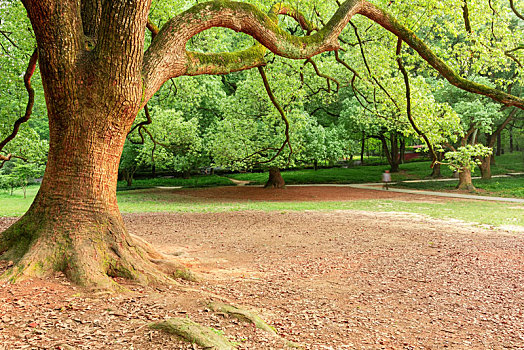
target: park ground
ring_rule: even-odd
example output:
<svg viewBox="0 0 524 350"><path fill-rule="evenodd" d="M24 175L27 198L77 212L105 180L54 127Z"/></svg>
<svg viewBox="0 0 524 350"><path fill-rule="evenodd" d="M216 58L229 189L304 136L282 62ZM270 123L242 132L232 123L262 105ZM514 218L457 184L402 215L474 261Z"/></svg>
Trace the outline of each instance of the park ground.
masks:
<svg viewBox="0 0 524 350"><path fill-rule="evenodd" d="M242 349L285 349L285 342L250 325L211 311L207 304L212 301L223 301L255 311L279 332L283 338L311 349L523 349L524 342L524 205L445 198L342 187L290 187L285 190L265 190L259 187L223 187L206 189L147 189L122 193L119 199L129 231L146 239L161 251L172 255L191 268L200 280L196 282L180 281L176 287L143 288L120 281L130 289L124 294L94 294L72 285L59 273L54 280L33 280L0 287L0 349L199 349L170 335L147 328L150 322L173 317L189 318L227 336ZM6 227L17 218L2 218L0 230ZM140 195L140 210L130 203ZM460 210L468 213L460 220Z"/></svg>

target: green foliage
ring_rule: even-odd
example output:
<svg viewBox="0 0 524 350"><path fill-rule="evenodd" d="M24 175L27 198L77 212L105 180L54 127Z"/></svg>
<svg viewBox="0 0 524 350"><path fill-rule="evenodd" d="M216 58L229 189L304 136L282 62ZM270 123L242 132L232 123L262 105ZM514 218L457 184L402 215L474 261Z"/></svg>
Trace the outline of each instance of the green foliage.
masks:
<svg viewBox="0 0 524 350"><path fill-rule="evenodd" d="M479 144L474 145L468 145L458 148L457 151L447 152L445 156L447 163L451 169L461 172L467 169L473 172L476 165L480 165L481 161L480 162L479 157L486 157L492 154L492 149Z"/></svg>
<svg viewBox="0 0 524 350"><path fill-rule="evenodd" d="M148 129L151 134L152 138L145 135L145 143L139 149L136 158L137 163L141 164L150 165L154 162L160 166L159 169L170 170L176 172L188 172L201 166L206 164L207 159L200 134L198 118L193 118L186 120L181 112L169 109L165 110L155 109L150 112L154 121ZM151 155L156 148L154 159Z"/></svg>

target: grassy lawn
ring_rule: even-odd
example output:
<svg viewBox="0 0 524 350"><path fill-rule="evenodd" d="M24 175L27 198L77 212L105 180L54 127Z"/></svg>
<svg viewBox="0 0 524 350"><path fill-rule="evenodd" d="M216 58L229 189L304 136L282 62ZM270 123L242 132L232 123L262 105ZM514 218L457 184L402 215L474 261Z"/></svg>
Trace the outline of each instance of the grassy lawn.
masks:
<svg viewBox="0 0 524 350"><path fill-rule="evenodd" d="M389 165L373 165L371 166L360 166L348 168L340 168L320 169L316 171L312 169L282 171L282 176L287 184L320 184L324 183L339 184L381 182L381 175L385 170L389 169ZM428 178L431 173L430 165L430 161L422 162L418 161L400 165L400 173L392 173L392 181L398 181L422 179ZM524 160L522 152L515 152L497 157L497 164L492 166L492 175L505 174L509 172L524 172ZM263 184L267 181L268 173L244 173L228 175L230 177L238 180L249 181L253 184ZM452 172L447 165L441 165L441 172L444 177L452 178ZM474 175L479 175L481 172L477 169Z"/></svg>
<svg viewBox="0 0 524 350"><path fill-rule="evenodd" d="M479 190L479 195L497 196L504 197L524 198L524 176L514 176L516 177L504 178L493 178L490 180L474 179L473 182L474 186ZM436 191L454 191L458 181L449 181L413 183L400 183L393 185L393 187L400 188L405 188Z"/></svg>
<svg viewBox="0 0 524 350"><path fill-rule="evenodd" d="M340 168L318 169L317 171L310 169L282 171L282 176L287 184L342 184L380 182L382 173L390 167L383 165L373 165L371 166L362 166L346 168ZM430 162L415 162L411 163L403 164L399 173L392 174L392 180L395 181L424 178L431 174ZM241 174L232 174L230 177L238 180L249 181L253 184L263 184L267 181L268 173L243 173ZM447 169L443 169L445 175L451 176L452 172Z"/></svg>
<svg viewBox="0 0 524 350"><path fill-rule="evenodd" d="M172 194L152 193L146 189L159 186L203 187L233 185L227 177L214 176L196 176L186 180L182 178L135 180L130 192L123 182L119 182L118 201L123 213L150 212L206 212L252 210L278 211L295 210L342 210L347 209L385 212L398 211L416 213L436 218L451 218L495 226L506 224L524 226L524 205L471 201L451 201L444 203L422 204L388 200L370 200L339 202L254 202L234 203L228 202L218 203L182 198L174 199ZM389 167L383 165L346 168L336 168L330 169L286 171L282 173L288 184L321 183L360 183L380 181L381 173ZM490 194L499 196L524 198L524 176L506 178L495 178L489 181L474 180L475 186L483 190L483 194ZM25 200L22 190L17 188L11 196L8 192L0 192L0 216L20 216L29 208L39 188L35 185L28 188ZM393 181L426 178L430 173L429 162L414 162L401 165L401 172L393 175ZM497 158L497 165L492 167L493 174L524 171L523 153L506 154ZM432 190L453 190L456 181L442 182L402 183L402 187ZM234 174L229 177L261 184L267 180L267 173L253 173L249 174ZM451 171L443 165L442 172L444 176L452 176Z"/></svg>
<svg viewBox="0 0 524 350"><path fill-rule="evenodd" d="M193 176L189 179L179 178L165 178L143 179L137 179L133 181L132 187L128 187L126 181L119 181L117 185L117 191L132 189L139 189L150 188L159 186L168 187L182 187L187 188L204 187L230 186L235 184L228 179L229 178L215 175L209 175L203 176Z"/></svg>
<svg viewBox="0 0 524 350"><path fill-rule="evenodd" d="M420 214L435 218L446 219L456 219L476 223L495 226L510 225L522 226L524 231L524 205L494 202L476 201L458 201L450 200L446 202L430 203L411 202L390 200L329 201L323 202L267 202L263 201L235 202L195 202L187 199L178 201L169 200L162 194L153 194L141 191L120 192L118 196L120 209L124 213L157 212L217 212L250 210L273 211L295 211L318 210L322 211L343 210L360 210L378 212L406 212Z"/></svg>
<svg viewBox="0 0 524 350"><path fill-rule="evenodd" d="M340 210L361 210L377 212L406 212L420 214L435 218L448 219L455 219L493 226L508 225L522 226L524 231L524 205L505 203L478 201L458 201L450 200L446 202L429 203L412 202L389 200L370 200L330 202L209 202L187 198L174 199L173 193L152 193L146 189L141 190L121 191L117 194L120 208L123 213L158 212L218 212L251 210L274 211L294 211L317 210L325 211ZM12 196L4 192L0 192L0 216L20 216L28 209L37 192L38 186L33 186L28 189L28 197L24 199L21 190L17 190Z"/></svg>

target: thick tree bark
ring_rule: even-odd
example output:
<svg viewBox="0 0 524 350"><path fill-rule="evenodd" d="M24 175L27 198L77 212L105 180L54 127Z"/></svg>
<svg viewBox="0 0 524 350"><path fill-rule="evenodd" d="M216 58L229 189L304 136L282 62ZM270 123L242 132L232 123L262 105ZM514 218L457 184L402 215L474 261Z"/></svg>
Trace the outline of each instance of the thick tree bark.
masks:
<svg viewBox="0 0 524 350"><path fill-rule="evenodd" d="M273 167L269 169L269 177L267 182L264 187L265 188L272 188L281 189L285 188L285 182L281 175L279 168L275 167Z"/></svg>
<svg viewBox="0 0 524 350"><path fill-rule="evenodd" d="M131 119L121 125L104 122L105 112L96 113L91 109L84 108L86 112L72 117L67 108L61 115L49 114L51 139L48 161L41 187L31 207L21 219L1 235L0 250L3 258L16 262L16 267L9 272L9 277L14 280L25 277L46 276L57 270L63 271L72 281L85 286L108 288L116 287L111 277L121 276L145 283L155 281L166 281L165 277L157 271L153 263L146 259L147 252L129 236L125 229L117 204L116 189L119 160ZM57 122L63 118L69 118L77 120L67 125ZM122 109L117 115L121 116L127 112ZM48 108L52 111L58 108Z"/></svg>
<svg viewBox="0 0 524 350"><path fill-rule="evenodd" d="M481 178L486 180L491 179L492 176L491 171L491 158L494 156L489 156L481 158L481 163L479 166L481 173Z"/></svg>
<svg viewBox="0 0 524 350"><path fill-rule="evenodd" d="M40 189L28 212L0 236L0 258L12 260L15 264L4 276L14 280L28 277L49 275L56 271L62 271L73 281L81 285L98 288L118 288L111 277L121 276L145 283L169 281L167 276L161 273L149 259L160 257L153 250L127 233L117 205L116 190L119 163L125 139L142 101L141 53L130 51L135 47L141 47L140 14L146 21L148 4L127 8L123 2L116 2L105 8L105 24L98 29L103 33L96 50L83 46L82 39L83 31L80 25L78 2L59 5L52 2L34 2L27 0L25 4L37 38L39 63L47 105L50 135L50 146L46 169ZM128 26L107 26L112 18L120 16L137 19ZM120 62L123 53L127 58Z"/></svg>
<svg viewBox="0 0 524 350"><path fill-rule="evenodd" d="M459 182L456 188L460 190L476 191L474 190L476 190L472 183L471 170L469 169L463 169L459 174Z"/></svg>

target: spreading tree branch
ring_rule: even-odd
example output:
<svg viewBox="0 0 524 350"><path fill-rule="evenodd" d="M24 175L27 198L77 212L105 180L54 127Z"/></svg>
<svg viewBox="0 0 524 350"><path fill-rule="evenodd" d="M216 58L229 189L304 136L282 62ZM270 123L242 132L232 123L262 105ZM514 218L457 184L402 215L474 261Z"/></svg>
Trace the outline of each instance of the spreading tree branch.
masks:
<svg viewBox="0 0 524 350"><path fill-rule="evenodd" d="M26 71L24 75L24 84L28 94L28 100L24 116L21 117L15 121L12 132L5 139L0 142L0 153L6 145L15 138L19 131L21 124L25 123L30 119L34 103L35 92L31 84L31 79L34 73L38 59L38 52L36 48L30 58ZM8 162L12 157L21 158L18 156L14 156L10 154L6 156L0 154L0 160L2 160L2 167L6 160Z"/></svg>
<svg viewBox="0 0 524 350"><path fill-rule="evenodd" d="M198 4L167 22L163 27L144 55L143 70L145 93L145 102L167 79L187 74L189 61L196 56L187 53L185 47L188 40L196 34L213 27L223 27L247 34L253 37L265 47L279 56L296 59L306 59L325 51L338 49L337 37L351 18L360 8L362 0L348 0L340 7L332 18L324 27L313 34L303 37L295 37L280 27L272 14L265 14L252 4L232 1L221 1L217 0ZM212 54L206 57L206 63L212 62L219 66L223 65L218 54Z"/></svg>
<svg viewBox="0 0 524 350"><path fill-rule="evenodd" d="M463 90L488 97L507 106L514 106L524 110L524 99L511 95L499 90L463 78L441 59L435 55L433 51L409 29L404 26L386 11L374 5L366 0L358 13L362 14L380 25L400 38L412 48L447 80L453 85Z"/></svg>
<svg viewBox="0 0 524 350"><path fill-rule="evenodd" d="M277 100L272 91L268 80L263 67L258 67L258 70L263 81L264 86L269 98L279 113L285 125L285 139L280 148L270 147L255 152L249 155L242 160L250 159L256 155L260 155L263 156L265 152L270 151L277 151L271 158L264 161L258 161L254 164L264 164L269 163L276 159L280 155L287 145L289 148L290 152L288 156L288 162L289 162L293 153L293 149L290 140L290 125L286 115L283 109Z"/></svg>
<svg viewBox="0 0 524 350"><path fill-rule="evenodd" d="M524 20L524 15L521 14L516 8L514 4L514 0L509 0L510 4L510 6L515 15L519 18L523 20Z"/></svg>
<svg viewBox="0 0 524 350"><path fill-rule="evenodd" d="M418 135L422 137L427 145L433 160L431 167L433 168L438 159L438 157L435 152L433 146L427 136L420 129L416 123L414 119L412 114L411 91L410 85L409 76L406 70L402 61L401 52L403 40L399 38L397 42L397 46L396 51L398 67L402 74L404 79L406 94L406 113L409 121L412 127Z"/></svg>

